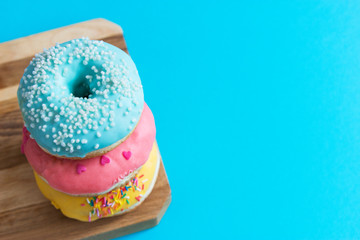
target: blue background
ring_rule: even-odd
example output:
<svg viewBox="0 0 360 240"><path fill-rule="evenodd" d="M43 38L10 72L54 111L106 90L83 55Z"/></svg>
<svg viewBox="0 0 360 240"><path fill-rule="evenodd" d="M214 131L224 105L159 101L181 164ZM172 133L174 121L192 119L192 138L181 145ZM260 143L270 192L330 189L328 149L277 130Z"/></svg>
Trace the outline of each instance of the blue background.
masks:
<svg viewBox="0 0 360 240"><path fill-rule="evenodd" d="M156 118L158 140L172 189L173 201L158 227L125 237L124 239L213 239L360 239L360 17L360 1L354 1L190 1L184 0L176 2L160 1L62 1L57 2L5 1L0 6L1 42L98 17L106 18L122 26L130 53L137 66L144 85L145 97Z"/></svg>

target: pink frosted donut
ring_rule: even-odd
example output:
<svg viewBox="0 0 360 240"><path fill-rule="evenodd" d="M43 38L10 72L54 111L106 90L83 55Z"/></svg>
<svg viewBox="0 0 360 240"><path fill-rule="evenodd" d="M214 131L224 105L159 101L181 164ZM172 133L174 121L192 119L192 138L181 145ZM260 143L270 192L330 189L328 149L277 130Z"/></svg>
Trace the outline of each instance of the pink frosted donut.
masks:
<svg viewBox="0 0 360 240"><path fill-rule="evenodd" d="M80 161L58 158L43 151L36 142L36 141L29 136L29 132L24 127L22 150L33 168L50 186L59 191L73 195L90 195L104 193L123 182L129 174L135 171L147 161L153 146L156 132L154 119L151 111L144 102L144 109L138 124L132 134L122 143L112 150L101 156L82 160Z"/></svg>

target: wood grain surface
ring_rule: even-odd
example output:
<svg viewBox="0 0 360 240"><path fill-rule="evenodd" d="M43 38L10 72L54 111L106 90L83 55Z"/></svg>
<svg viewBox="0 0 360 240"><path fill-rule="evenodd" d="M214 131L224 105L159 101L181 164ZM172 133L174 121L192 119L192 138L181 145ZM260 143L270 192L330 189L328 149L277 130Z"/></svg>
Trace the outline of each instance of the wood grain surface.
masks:
<svg viewBox="0 0 360 240"><path fill-rule="evenodd" d="M171 199L171 191L162 161L160 168L158 178L153 191L145 201L133 211L120 216L102 219L91 223L85 223L67 218L52 206L48 200L43 197L36 185L32 170L25 158L20 151L23 121L19 109L16 96L17 86L24 71L35 53L40 52L44 48L48 48L58 42L59 43L83 36L87 36L91 39L103 40L127 51L122 29L117 25L104 19L96 19L18 39L0 44L0 183L0 239L109 239L146 229L158 224L170 203Z"/></svg>

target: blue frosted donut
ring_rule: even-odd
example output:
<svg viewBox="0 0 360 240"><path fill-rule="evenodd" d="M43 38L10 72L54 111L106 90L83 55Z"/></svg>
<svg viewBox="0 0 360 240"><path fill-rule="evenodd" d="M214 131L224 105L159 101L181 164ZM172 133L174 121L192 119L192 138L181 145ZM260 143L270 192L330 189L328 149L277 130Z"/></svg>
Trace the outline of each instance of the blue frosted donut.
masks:
<svg viewBox="0 0 360 240"><path fill-rule="evenodd" d="M91 156L94 151L98 152L124 140L132 131L136 127L143 109L144 99L142 85L135 65L129 56L118 48L102 41L96 41L83 38L59 44L36 55L26 69L21 81L17 92L19 105L27 128L31 135L44 150L56 156L74 158Z"/></svg>

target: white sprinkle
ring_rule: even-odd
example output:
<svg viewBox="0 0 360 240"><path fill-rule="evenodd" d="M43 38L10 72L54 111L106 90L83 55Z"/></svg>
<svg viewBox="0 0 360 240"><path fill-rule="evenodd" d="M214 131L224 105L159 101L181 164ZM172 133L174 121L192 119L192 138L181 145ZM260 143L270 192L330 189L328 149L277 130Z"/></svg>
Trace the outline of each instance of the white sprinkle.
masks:
<svg viewBox="0 0 360 240"><path fill-rule="evenodd" d="M94 149L98 149L99 148L99 144L96 144L94 147Z"/></svg>

